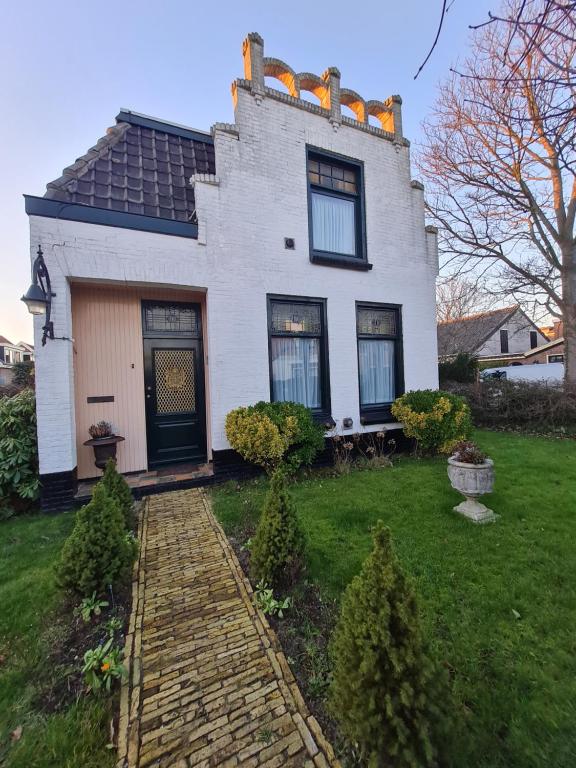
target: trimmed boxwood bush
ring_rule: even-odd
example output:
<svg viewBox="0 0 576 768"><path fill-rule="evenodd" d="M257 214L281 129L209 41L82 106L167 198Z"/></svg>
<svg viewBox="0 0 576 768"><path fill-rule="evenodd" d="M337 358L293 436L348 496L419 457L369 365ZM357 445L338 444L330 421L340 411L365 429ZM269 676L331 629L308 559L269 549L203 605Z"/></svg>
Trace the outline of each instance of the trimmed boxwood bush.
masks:
<svg viewBox="0 0 576 768"><path fill-rule="evenodd" d="M109 494L104 484L101 480L95 487L91 501L78 511L74 528L64 544L57 568L57 578L60 585L77 593L83 597L90 595L94 592L98 595L105 593L109 585L117 587L127 581L137 549L136 543L126 529L123 513L117 500Z"/></svg>
<svg viewBox="0 0 576 768"><path fill-rule="evenodd" d="M456 443L469 438L472 427L470 410L464 398L444 391L428 390L419 390L405 393L392 404L392 413L397 420L403 423L405 436L416 439L418 449L426 453L433 454L440 453L449 454Z"/></svg>
<svg viewBox="0 0 576 768"><path fill-rule="evenodd" d="M390 532L380 520L374 532L372 552L365 561L360 572L349 585L343 597L341 612L331 643L333 663L333 679L330 692L330 705L344 736L360 750L363 763L370 767L419 768L438 765L437 745L444 741L445 733L438 732L448 724L444 714L448 709L445 683L434 664L425 653L414 592L401 567L392 548Z"/></svg>
<svg viewBox="0 0 576 768"><path fill-rule="evenodd" d="M30 390L25 390L12 396L0 397L0 517L6 517L18 510L30 506L38 497L39 487L35 401L34 393Z"/></svg>
<svg viewBox="0 0 576 768"><path fill-rule="evenodd" d="M270 487L251 547L251 555L250 568L252 577L255 582L262 582L274 588L290 586L297 578L303 566L305 539L299 524L295 506L288 492L285 474L282 470L276 470L271 478Z"/></svg>
<svg viewBox="0 0 576 768"><path fill-rule="evenodd" d="M310 464L324 445L324 429L314 422L309 410L303 405L291 402L268 402L262 401L252 406L237 408L228 414L226 420L226 434L231 447L245 459L263 467L270 473L281 464L290 472L295 472L302 464Z"/></svg>

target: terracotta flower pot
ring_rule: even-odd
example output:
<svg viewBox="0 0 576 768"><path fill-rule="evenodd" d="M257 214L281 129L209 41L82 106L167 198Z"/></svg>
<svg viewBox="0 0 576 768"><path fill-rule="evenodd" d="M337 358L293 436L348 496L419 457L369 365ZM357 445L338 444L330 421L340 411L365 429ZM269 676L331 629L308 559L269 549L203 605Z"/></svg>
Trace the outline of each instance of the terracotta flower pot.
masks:
<svg viewBox="0 0 576 768"><path fill-rule="evenodd" d="M492 460L487 458L482 464L471 464L458 461L451 456L448 460L448 474L452 487L467 498L453 509L455 511L467 517L476 523L494 522L498 516L491 510L476 500L485 494L492 492L494 483L494 465Z"/></svg>
<svg viewBox="0 0 576 768"><path fill-rule="evenodd" d="M84 445L93 447L95 459L95 465L102 470L105 468L107 461L111 458L116 462L117 444L125 440L124 436L112 435L107 437L101 438L90 439L84 442Z"/></svg>

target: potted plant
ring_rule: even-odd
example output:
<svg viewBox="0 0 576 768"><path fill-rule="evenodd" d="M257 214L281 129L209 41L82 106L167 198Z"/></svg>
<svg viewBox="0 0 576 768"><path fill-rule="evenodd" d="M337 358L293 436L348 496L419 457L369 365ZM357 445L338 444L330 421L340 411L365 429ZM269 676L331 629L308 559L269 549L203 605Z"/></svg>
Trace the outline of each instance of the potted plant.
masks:
<svg viewBox="0 0 576 768"><path fill-rule="evenodd" d="M453 509L455 511L467 517L476 523L494 522L498 516L491 510L477 500L482 495L492 492L494 481L494 468L493 461L480 451L474 443L469 441L463 441L456 444L452 455L448 459L448 474L452 487L467 498Z"/></svg>
<svg viewBox="0 0 576 768"><path fill-rule="evenodd" d="M91 425L89 429L90 439L84 442L84 445L93 447L95 459L95 465L102 470L105 468L107 461L111 458L116 462L117 444L126 438L114 434L111 423L104 421L99 421L98 423Z"/></svg>

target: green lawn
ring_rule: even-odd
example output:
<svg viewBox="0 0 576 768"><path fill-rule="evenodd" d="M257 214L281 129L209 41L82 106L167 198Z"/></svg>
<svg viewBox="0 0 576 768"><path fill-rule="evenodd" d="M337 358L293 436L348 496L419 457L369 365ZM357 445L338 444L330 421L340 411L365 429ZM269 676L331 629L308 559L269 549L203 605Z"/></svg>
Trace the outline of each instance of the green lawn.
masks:
<svg viewBox="0 0 576 768"><path fill-rule="evenodd" d="M400 559L417 584L424 626L435 654L452 672L458 746L452 762L459 768L572 768L576 763L576 508L576 442L481 431L475 436L481 447L496 461L496 491L484 500L502 517L495 525L477 526L450 511L461 498L448 484L445 459L397 458L392 468L335 477L319 477L300 481L292 489L309 541L309 574L327 597L338 597L357 571L370 548L370 528L379 517L390 526ZM238 492L231 484L214 492L215 511L229 533L245 520L255 520L266 487L263 480L244 484Z"/></svg>
<svg viewBox="0 0 576 768"><path fill-rule="evenodd" d="M17 518L0 523L0 764L6 768L105 768L114 765L115 752L105 749L109 737L110 703L84 698L53 711L45 699L61 677L66 664L77 667L81 660L72 658L56 662L49 658L62 627L57 616L61 596L54 583L53 566L61 547L73 524L73 513L55 516L40 515ZM21 739L12 740L11 733L22 726Z"/></svg>

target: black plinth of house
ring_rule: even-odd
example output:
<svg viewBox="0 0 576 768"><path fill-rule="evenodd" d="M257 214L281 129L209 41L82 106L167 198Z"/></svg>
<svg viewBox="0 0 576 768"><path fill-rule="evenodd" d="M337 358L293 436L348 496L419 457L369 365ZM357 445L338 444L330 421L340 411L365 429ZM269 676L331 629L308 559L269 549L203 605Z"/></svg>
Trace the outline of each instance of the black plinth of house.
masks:
<svg viewBox="0 0 576 768"><path fill-rule="evenodd" d="M41 510L48 513L69 510L74 506L74 499L77 489L77 467L72 470L63 472L40 475L41 491L40 500L41 506Z"/></svg>

